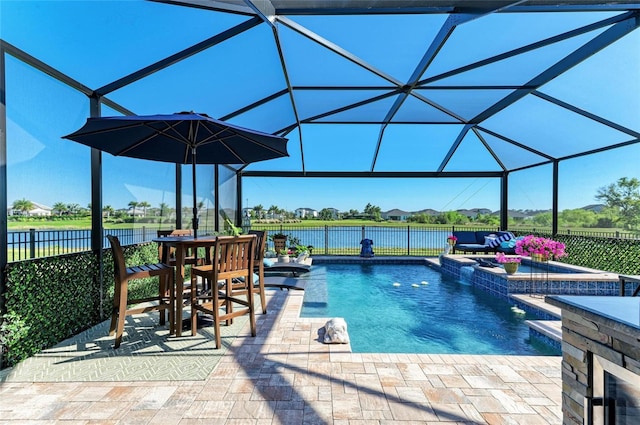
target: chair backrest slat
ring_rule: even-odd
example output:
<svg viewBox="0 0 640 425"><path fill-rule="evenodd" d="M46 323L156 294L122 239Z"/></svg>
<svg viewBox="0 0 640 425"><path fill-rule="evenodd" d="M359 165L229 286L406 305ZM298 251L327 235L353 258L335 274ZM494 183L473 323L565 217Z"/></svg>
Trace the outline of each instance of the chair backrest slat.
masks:
<svg viewBox="0 0 640 425"><path fill-rule="evenodd" d="M107 235L107 239L108 239L112 249L112 253L114 260L114 276L116 279L116 281L121 281L126 278L126 267L124 255L122 247L119 240L116 236L111 235Z"/></svg>
<svg viewBox="0 0 640 425"><path fill-rule="evenodd" d="M255 259L261 261L262 261L264 257L266 243L268 231L251 230L247 233L251 235L256 235L256 247L255 254L256 252Z"/></svg>
<svg viewBox="0 0 640 425"><path fill-rule="evenodd" d="M229 275L243 274L250 275L253 271L253 264L255 255L256 235L242 235L240 236L221 236L217 238L213 260L213 268L217 275L222 279Z"/></svg>

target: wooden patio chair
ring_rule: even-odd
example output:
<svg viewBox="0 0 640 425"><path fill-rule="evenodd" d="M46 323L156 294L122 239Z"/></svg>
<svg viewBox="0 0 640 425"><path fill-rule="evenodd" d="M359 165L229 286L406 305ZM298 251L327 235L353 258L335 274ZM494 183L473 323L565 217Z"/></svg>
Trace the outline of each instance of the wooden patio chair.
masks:
<svg viewBox="0 0 640 425"><path fill-rule="evenodd" d="M175 254L175 248L166 247L165 244L160 243L158 248L159 250L159 261L169 265L174 266L176 261ZM172 230L158 230L157 233L158 238L173 236L193 236L193 231L190 229L176 229ZM188 252L185 258L185 264L193 265L198 263L198 259L195 252Z"/></svg>
<svg viewBox="0 0 640 425"><path fill-rule="evenodd" d="M121 344L126 316L154 311L160 311L160 325L165 325L165 310L169 310L170 333L174 333L174 293L172 289L174 285L174 268L164 263L149 264L137 266L126 267L123 250L118 237L111 235L107 235L112 251L114 263L114 294L109 335L115 334L115 343L114 348L118 348ZM148 278L157 276L159 280L158 294L150 297L134 299L128 299L128 285L130 280ZM127 308L132 304L133 308Z"/></svg>
<svg viewBox="0 0 640 425"><path fill-rule="evenodd" d="M256 235L256 251L254 266L254 271L258 276L258 285L254 283L252 291L260 296L261 303L263 314L267 314L264 280L264 258L267 236L268 231L249 230L248 235Z"/></svg>
<svg viewBox="0 0 640 425"><path fill-rule="evenodd" d="M211 282L211 294L196 295L196 282L192 279L191 298L191 320L192 336L197 333L197 316L198 312L213 316L213 325L215 330L216 349L221 347L220 325L223 320L231 325L233 318L244 315L249 315L252 336L256 336L256 327L254 305L252 293L254 264L255 260L256 235L242 235L240 236L222 236L217 238L213 249L212 264L192 267L192 273ZM233 307L240 306L240 310Z"/></svg>

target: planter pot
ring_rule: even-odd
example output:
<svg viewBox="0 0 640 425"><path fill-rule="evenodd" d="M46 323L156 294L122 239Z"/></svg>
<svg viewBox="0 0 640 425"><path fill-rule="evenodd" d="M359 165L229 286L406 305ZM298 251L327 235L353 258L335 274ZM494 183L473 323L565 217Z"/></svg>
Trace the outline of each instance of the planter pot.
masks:
<svg viewBox="0 0 640 425"><path fill-rule="evenodd" d="M503 265L505 270L507 274L511 275L516 273L518 269L519 264L517 263L504 263Z"/></svg>
<svg viewBox="0 0 640 425"><path fill-rule="evenodd" d="M531 254L531 257L532 261L539 262L545 262L549 260L550 259L546 256L541 255L543 254Z"/></svg>
<svg viewBox="0 0 640 425"><path fill-rule="evenodd" d="M290 261L290 257L288 256L278 256L277 258L278 262L285 263L289 263Z"/></svg>
<svg viewBox="0 0 640 425"><path fill-rule="evenodd" d="M276 238L276 237L273 238L274 246L274 250L277 252L286 249L286 242L287 238L286 236L284 237L280 237Z"/></svg>

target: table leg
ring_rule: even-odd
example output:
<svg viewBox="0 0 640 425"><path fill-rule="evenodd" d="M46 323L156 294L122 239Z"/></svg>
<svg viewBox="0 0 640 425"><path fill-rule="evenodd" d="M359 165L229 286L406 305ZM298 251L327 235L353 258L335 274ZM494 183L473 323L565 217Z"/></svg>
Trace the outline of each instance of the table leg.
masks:
<svg viewBox="0 0 640 425"><path fill-rule="evenodd" d="M184 263L185 254L183 244L177 244L176 251L176 267L175 290L176 295L175 300L176 309L175 316L175 327L176 337L180 337L182 329L183 303L184 281L184 272L185 268Z"/></svg>

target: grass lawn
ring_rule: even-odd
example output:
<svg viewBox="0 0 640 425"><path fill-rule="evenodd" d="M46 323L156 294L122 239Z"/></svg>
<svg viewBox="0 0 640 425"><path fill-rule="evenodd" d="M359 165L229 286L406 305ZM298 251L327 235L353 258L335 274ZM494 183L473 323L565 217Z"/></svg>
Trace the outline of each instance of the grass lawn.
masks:
<svg viewBox="0 0 640 425"><path fill-rule="evenodd" d="M284 229L333 226L369 226L392 227L404 227L411 226L450 229L452 224L430 224L399 222L378 222L360 219L346 219L342 220L303 220L291 223L253 223L252 227L256 229L276 229L281 227ZM69 230L91 229L91 219L86 217L61 220L50 220L35 218L28 221L8 221L8 231L26 231L32 228L38 230L48 229ZM139 229L145 227L152 229L169 229L173 228L171 223L144 222L122 223L104 222L105 229ZM622 229L612 228L590 228L572 227L570 231L583 231L595 233L602 232L626 232ZM511 224L508 228L515 231L519 228L528 229L535 228L543 231L548 229L527 223L522 225ZM470 224L468 225L456 225L456 227L477 227L485 229L495 227L484 224ZM201 223L201 227L213 227L213 224L207 226L205 223ZM561 233L566 232L567 228L559 227Z"/></svg>
<svg viewBox="0 0 640 425"><path fill-rule="evenodd" d="M31 221L8 221L8 229L15 231L25 231L31 229L41 230L46 229L69 230L82 230L91 228L91 219L85 217L81 218L64 220L42 220L38 219ZM146 227L156 229L160 228L158 223L117 223L107 222L103 224L106 229L126 229ZM166 229L173 228L172 224L167 223L163 223L161 228Z"/></svg>

